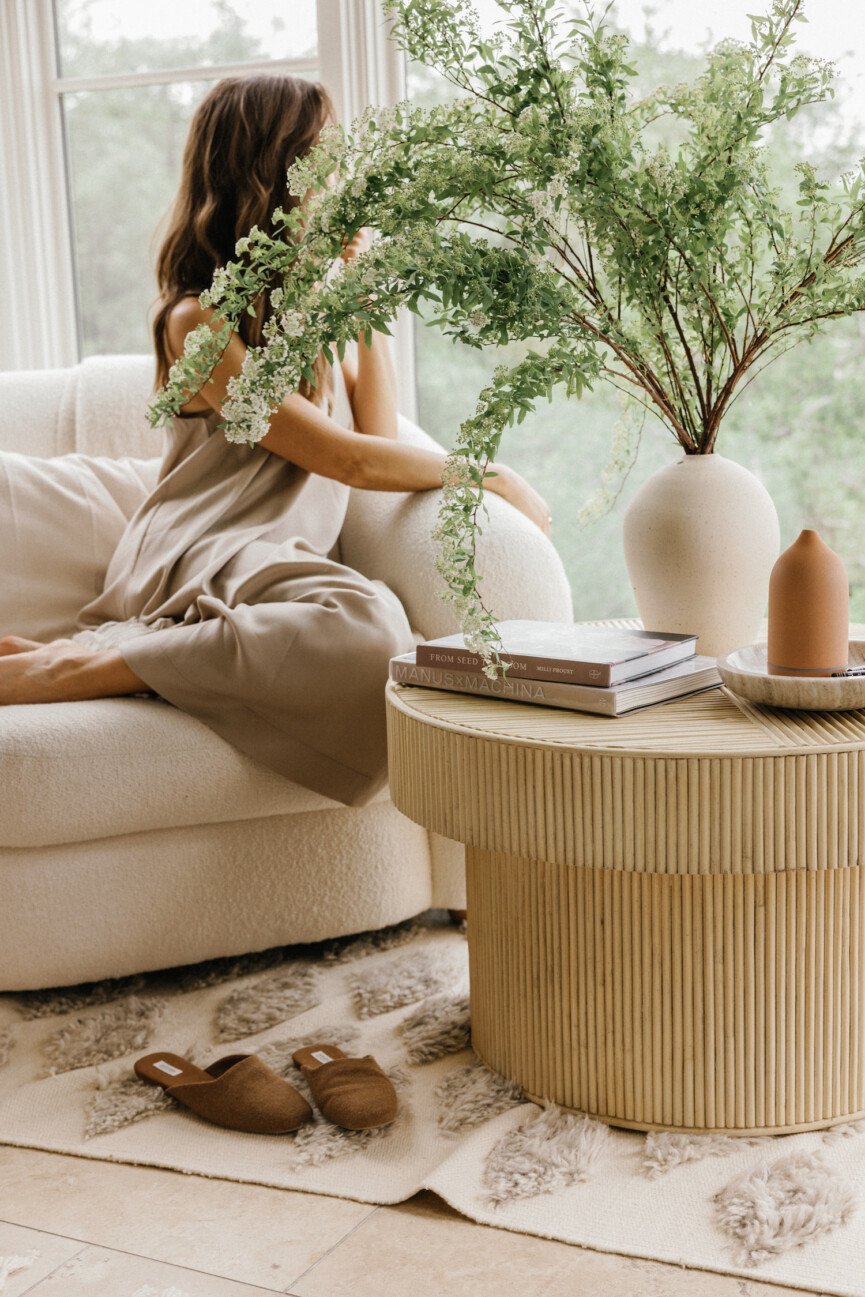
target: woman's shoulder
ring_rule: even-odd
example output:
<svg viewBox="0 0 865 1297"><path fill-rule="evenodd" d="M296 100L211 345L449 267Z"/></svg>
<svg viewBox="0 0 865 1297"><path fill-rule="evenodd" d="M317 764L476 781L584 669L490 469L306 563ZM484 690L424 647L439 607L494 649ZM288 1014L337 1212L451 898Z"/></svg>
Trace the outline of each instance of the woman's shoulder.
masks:
<svg viewBox="0 0 865 1297"><path fill-rule="evenodd" d="M169 363L173 363L183 352L187 335L202 324L209 324L215 317L214 309L200 306L197 294L189 293L179 298L171 306L166 314L164 323L166 347ZM193 417L206 417L214 412L209 403L194 397L184 406L180 417L186 419Z"/></svg>
<svg viewBox="0 0 865 1297"><path fill-rule="evenodd" d="M165 328L171 349L177 354L181 353L186 335L201 324L209 324L215 317L214 308L202 307L196 294L190 293L179 297L169 309L165 318Z"/></svg>

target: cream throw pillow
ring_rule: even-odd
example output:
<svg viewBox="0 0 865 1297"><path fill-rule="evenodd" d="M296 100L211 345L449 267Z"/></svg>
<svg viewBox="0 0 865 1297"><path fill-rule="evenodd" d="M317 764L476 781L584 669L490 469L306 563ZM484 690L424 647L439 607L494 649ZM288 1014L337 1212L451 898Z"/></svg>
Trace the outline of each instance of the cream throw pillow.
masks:
<svg viewBox="0 0 865 1297"><path fill-rule="evenodd" d="M101 591L107 564L132 513L155 485L160 463L158 459L109 458L72 454L40 459L12 452L0 452L0 635L14 634L45 641L73 633L78 611Z"/></svg>

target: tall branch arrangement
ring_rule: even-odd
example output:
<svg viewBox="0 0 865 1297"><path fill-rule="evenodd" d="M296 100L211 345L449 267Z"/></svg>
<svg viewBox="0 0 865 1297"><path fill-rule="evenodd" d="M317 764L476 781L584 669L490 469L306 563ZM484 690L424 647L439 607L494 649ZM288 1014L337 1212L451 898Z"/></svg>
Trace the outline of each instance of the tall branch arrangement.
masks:
<svg viewBox="0 0 865 1297"><path fill-rule="evenodd" d="M832 66L793 51L805 0L774 0L767 15L752 19L751 42L719 44L696 81L635 96L627 41L591 12L577 19L560 12L556 0L498 0L505 20L495 39L483 40L469 5L453 0L383 0L395 21L395 36L410 57L436 69L460 91L454 101L428 110L403 102L391 110L370 110L346 132L335 127L287 174L290 193L307 196L302 213L276 211L270 233L257 229L237 244L236 260L218 270L201 303L217 308L220 323L194 331L150 413L155 424L171 416L209 376L231 329L265 292L275 307L261 347L251 349L224 408L226 437L253 445L267 432L271 411L307 376L321 349L330 360L360 333L385 330L400 306L429 311L446 334L473 347L528 341L535 344L513 368L498 367L448 458L439 526L439 568L470 645L483 653L491 675L501 668L495 619L482 600L475 558L484 491L504 431L559 387L576 397L599 380L611 382L660 418L687 454L710 454L731 401L775 354L865 306L865 191L862 167L829 184L805 161L798 165L798 198L789 210L770 180L763 147L771 130L832 93ZM344 242L364 225L378 232L371 248L337 276L328 273ZM661 118L675 125L676 148L657 143Z"/></svg>

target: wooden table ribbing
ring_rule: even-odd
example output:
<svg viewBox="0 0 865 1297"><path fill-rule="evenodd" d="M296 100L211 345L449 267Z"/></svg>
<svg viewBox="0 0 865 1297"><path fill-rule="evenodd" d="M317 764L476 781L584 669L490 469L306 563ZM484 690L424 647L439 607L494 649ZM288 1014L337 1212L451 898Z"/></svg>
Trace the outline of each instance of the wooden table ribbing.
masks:
<svg viewBox="0 0 865 1297"><path fill-rule="evenodd" d="M735 1133L807 1129L861 1116L865 1110L862 875L861 843L865 841L865 713L801 714L754 708L719 690L616 720L390 684L388 702L391 795L401 811L429 828L466 844L473 1035L476 1051L496 1070L518 1081L529 1094L630 1127Z"/></svg>
<svg viewBox="0 0 865 1297"><path fill-rule="evenodd" d="M696 1131L791 1130L829 1124L865 1111L865 1083L859 1050L856 1067L850 1067L850 1046L862 1029L861 952L850 944L850 928L861 925L865 893L860 869L798 871L760 876L667 875L575 868L469 848L468 861L473 1040L478 1053L498 1072L517 1079L527 1092L621 1125ZM573 922L579 935L575 944L562 944L559 933Z"/></svg>

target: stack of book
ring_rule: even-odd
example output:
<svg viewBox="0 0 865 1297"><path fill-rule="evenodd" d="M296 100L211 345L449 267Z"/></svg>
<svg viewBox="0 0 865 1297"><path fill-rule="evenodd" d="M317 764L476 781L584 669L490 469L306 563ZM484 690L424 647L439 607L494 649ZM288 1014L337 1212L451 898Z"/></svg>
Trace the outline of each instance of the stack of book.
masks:
<svg viewBox="0 0 865 1297"><path fill-rule="evenodd" d="M696 636L604 627L599 625L512 620L500 623L501 660L510 663L508 671L492 679L484 673L482 656L466 648L463 635L451 635L419 644L414 652L391 658L390 679L401 683L613 716L715 687L721 682L713 658L696 655Z"/></svg>

